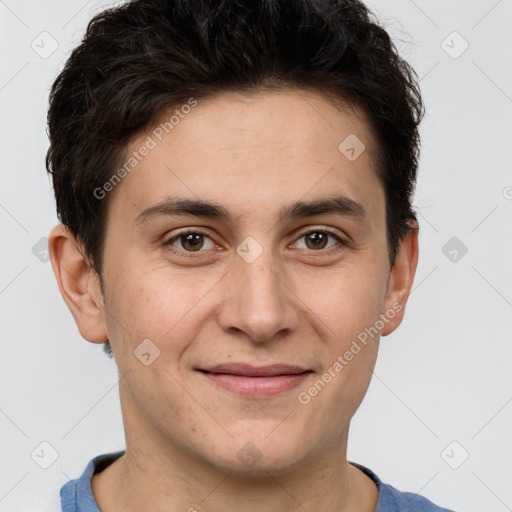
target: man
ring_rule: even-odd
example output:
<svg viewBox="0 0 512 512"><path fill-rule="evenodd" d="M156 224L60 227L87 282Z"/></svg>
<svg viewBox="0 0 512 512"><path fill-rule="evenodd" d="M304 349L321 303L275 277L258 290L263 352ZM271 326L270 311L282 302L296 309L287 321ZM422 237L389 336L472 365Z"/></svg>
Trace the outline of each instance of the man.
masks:
<svg viewBox="0 0 512 512"><path fill-rule="evenodd" d="M411 204L417 169L420 121L424 110L414 73L363 4L354 0L244 0L236 1L138 0L97 15L52 88L49 113L50 146L46 163L53 180L60 223L50 234L51 259L59 287L84 339L101 344L116 360L127 450L93 457L81 477L64 485L61 494L63 512L168 511L314 511L337 512L444 511L425 498L385 485L370 469L346 460L350 421L367 391L381 338L395 330L402 320L418 261L418 227Z"/></svg>

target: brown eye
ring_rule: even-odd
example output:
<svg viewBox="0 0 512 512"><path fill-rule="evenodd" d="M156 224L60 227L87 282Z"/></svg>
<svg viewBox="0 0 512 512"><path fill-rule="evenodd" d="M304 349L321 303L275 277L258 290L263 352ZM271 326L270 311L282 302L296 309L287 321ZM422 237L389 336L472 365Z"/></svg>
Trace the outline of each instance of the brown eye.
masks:
<svg viewBox="0 0 512 512"><path fill-rule="evenodd" d="M202 234L192 233L187 233L189 234L181 235L179 238L182 244L182 247L186 250L197 251L203 246L204 242Z"/></svg>
<svg viewBox="0 0 512 512"><path fill-rule="evenodd" d="M164 243L167 246L172 246L173 250L177 250L183 252L204 252L204 250L213 248L215 245L208 235L203 233L194 231L187 232L183 232L175 236ZM210 247L207 246L207 241L210 241Z"/></svg>
<svg viewBox="0 0 512 512"><path fill-rule="evenodd" d="M308 248L313 249L324 249L327 243L328 237L325 233L316 231L317 232L312 232L305 235L306 244Z"/></svg>
<svg viewBox="0 0 512 512"><path fill-rule="evenodd" d="M341 237L329 231L321 230L316 230L305 233L304 232L298 240L304 240L305 248L314 251L320 251L324 250L329 249L334 246L338 243L341 247L346 245ZM329 238L333 239L334 243L329 244Z"/></svg>

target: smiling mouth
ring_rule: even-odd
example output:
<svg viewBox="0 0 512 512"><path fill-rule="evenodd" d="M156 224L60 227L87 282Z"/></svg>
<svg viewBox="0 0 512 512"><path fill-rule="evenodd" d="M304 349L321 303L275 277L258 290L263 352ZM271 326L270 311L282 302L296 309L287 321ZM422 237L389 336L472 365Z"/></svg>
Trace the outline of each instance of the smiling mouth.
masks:
<svg viewBox="0 0 512 512"><path fill-rule="evenodd" d="M208 369L199 368L198 371L205 376L208 380L221 388L226 389L237 394L250 397L263 397L276 395L292 389L301 384L314 371L297 366L282 364L277 364L257 367L243 363L229 363L207 368Z"/></svg>

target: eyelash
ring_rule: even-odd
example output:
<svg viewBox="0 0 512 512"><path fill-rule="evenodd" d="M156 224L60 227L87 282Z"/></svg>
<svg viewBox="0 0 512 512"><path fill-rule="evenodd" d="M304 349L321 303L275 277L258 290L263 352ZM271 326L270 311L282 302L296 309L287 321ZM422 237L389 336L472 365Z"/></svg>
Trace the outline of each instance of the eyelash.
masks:
<svg viewBox="0 0 512 512"><path fill-rule="evenodd" d="M163 245L170 248L172 252L179 253L189 258L195 258L197 253L206 252L205 250L189 251L175 248L172 244L187 234L195 234L205 236L211 240L211 237L206 233L197 229L189 229L181 232L164 242ZM347 246L349 244L335 233L329 230L316 228L303 233L296 239L299 240L313 233L325 233L329 236L333 237L338 243L338 248L336 245L326 249L320 249L316 250L310 249L305 249L309 252L314 253L327 253L336 252Z"/></svg>

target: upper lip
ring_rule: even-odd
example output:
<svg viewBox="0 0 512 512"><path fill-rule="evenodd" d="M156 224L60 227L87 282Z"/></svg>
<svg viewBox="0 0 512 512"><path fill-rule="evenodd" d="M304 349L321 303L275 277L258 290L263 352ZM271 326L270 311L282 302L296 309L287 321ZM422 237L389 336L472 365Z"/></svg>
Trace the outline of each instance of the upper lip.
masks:
<svg viewBox="0 0 512 512"><path fill-rule="evenodd" d="M262 377L282 375L295 375L310 371L312 371L302 367L284 364L275 364L263 366L255 366L244 363L227 363L214 366L198 369L210 373L218 373L254 377Z"/></svg>

